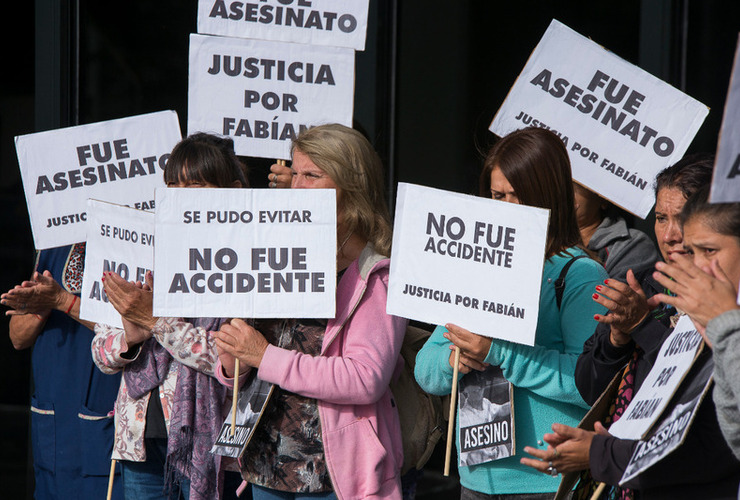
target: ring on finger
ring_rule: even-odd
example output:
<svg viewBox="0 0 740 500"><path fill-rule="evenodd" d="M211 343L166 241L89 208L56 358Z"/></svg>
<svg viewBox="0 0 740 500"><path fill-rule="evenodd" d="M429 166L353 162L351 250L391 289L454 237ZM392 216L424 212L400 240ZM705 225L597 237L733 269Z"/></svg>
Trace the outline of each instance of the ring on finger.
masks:
<svg viewBox="0 0 740 500"><path fill-rule="evenodd" d="M554 451L552 459L555 460L560 456L560 454L557 449L558 448L554 448Z"/></svg>

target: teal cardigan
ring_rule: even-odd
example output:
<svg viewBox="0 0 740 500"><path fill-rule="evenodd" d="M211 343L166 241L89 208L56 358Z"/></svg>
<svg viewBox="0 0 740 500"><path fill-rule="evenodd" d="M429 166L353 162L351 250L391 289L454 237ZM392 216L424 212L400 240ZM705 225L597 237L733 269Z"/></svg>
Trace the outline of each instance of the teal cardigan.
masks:
<svg viewBox="0 0 740 500"><path fill-rule="evenodd" d="M534 347L493 339L486 363L501 366L504 375L514 386L515 443L516 453L511 457L470 467L459 467L461 484L468 489L488 494L512 494L556 492L561 477L554 478L519 463L520 458L527 455L522 451L525 446L536 447L544 434L550 432L553 422L576 426L588 408L575 386L574 375L576 361L584 343L594 332L596 325L593 315L605 313L605 309L592 299L596 286L608 278L605 269L596 261L586 258L576 260L568 271L561 307L558 312L554 284L565 264L572 258L563 253L545 261ZM416 359L415 376L422 388L432 394L441 395L450 394L453 372L450 362L450 342L442 336L447 330L439 325L419 352ZM572 248L567 251L572 255L583 255L583 250ZM457 442L459 451L459 426L457 427Z"/></svg>

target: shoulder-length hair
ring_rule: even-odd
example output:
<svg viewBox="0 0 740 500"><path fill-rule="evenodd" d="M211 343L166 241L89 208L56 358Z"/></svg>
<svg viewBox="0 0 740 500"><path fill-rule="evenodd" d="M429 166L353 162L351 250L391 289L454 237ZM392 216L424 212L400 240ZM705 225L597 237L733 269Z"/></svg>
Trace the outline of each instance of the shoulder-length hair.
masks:
<svg viewBox="0 0 740 500"><path fill-rule="evenodd" d="M165 183L176 183L183 180L207 182L218 187L234 187L237 180L243 188L249 187L245 172L245 167L235 155L233 140L229 137L199 132L182 139L173 149L165 165L164 174Z"/></svg>
<svg viewBox="0 0 740 500"><path fill-rule="evenodd" d="M583 246L577 222L574 204L574 194L571 167L566 149L562 141L553 133L545 129L531 127L515 131L502 138L491 148L486 157L480 179L480 196L490 197L491 172L498 167L511 185L521 204L549 209L550 213L546 250L547 259L574 246Z"/></svg>
<svg viewBox="0 0 740 500"><path fill-rule="evenodd" d="M300 133L292 144L292 151L297 150L308 156L310 160L330 177L340 190L340 194L338 202L341 209L341 223L348 234L357 233L371 243L377 252L386 256L390 255L392 233L389 213L385 198L383 166L381 160L368 140L356 130L339 124L328 124L309 128Z"/></svg>

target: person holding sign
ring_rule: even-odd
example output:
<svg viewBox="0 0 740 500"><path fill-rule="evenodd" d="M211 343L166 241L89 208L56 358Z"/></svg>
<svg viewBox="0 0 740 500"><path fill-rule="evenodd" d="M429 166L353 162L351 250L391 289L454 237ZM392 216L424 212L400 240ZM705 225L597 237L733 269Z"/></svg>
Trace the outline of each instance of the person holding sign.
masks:
<svg viewBox="0 0 740 500"><path fill-rule="evenodd" d="M223 326L217 336L225 384L232 384L236 358L242 367L256 368L258 377L277 386L241 461L243 479L252 484L253 498L314 498L401 498L400 471L403 459L399 419L388 383L401 369L400 350L408 320L386 314L391 227L384 195L382 163L368 141L358 132L342 125L328 124L304 130L292 143L292 188L312 188L335 189L337 202L337 275L336 317L322 321L303 319L264 321L257 330L238 318Z"/></svg>
<svg viewBox="0 0 740 500"><path fill-rule="evenodd" d="M621 488L617 486L623 475L638 442L609 436L606 429L622 416L634 394L639 390L654 364L663 345L681 314L666 301L661 307L656 307L661 299L671 294L664 286L671 284L668 280L657 281L651 272L638 278L630 271L627 285L613 280L596 288L595 300L611 308L608 315L599 317L600 325L585 345L576 368L576 385L587 402L595 403L616 375L620 377L617 395L603 421L596 424L594 432L559 424L553 425L554 434L545 435L545 440L552 446L547 450L524 450L542 460L526 460L529 465L542 471L550 461L560 471L591 470L581 474L581 482L577 487L578 497L589 498L600 481L612 486L604 494L669 498L735 498L740 477L738 465L724 441L718 426L715 408L709 397L704 399L685 442L676 450ZM713 160L709 155L688 156L659 173L656 179L656 215L655 232L665 263L677 262L685 253L686 242L681 231L681 211L689 199L710 184ZM711 356L704 352L695 362L688 380L706 363L711 363Z"/></svg>
<svg viewBox="0 0 740 500"><path fill-rule="evenodd" d="M629 269L636 271L646 268L652 268L653 264L659 259L659 255L654 244L646 234L636 229L628 227L627 223L617 207L594 192L579 184L574 182L576 216L584 245L590 250L596 253L603 264L610 278L624 280Z"/></svg>
<svg viewBox="0 0 740 500"><path fill-rule="evenodd" d="M226 389L216 380L214 371L218 356L212 331L217 330L224 320L217 318L156 318L152 316L151 272L147 276L147 285L140 287L109 271L103 278L104 288L110 302L122 316L124 330L98 324L92 346L93 360L104 373L123 373L116 403L116 437L113 458L121 462L124 487L127 498L178 498L178 488L167 494L168 483L174 478L180 484L184 498L207 500L234 497L234 492L224 488L224 470L220 456L209 453L228 409ZM165 166L164 177L167 187L244 187L248 186L241 164L234 154L232 139L199 133L185 138L175 146Z"/></svg>
<svg viewBox="0 0 740 500"><path fill-rule="evenodd" d="M2 304L11 308L5 313L11 317L9 325L10 338L16 350L33 347L32 362L34 393L31 399L31 440L35 478L34 499L103 498L107 489L110 455L113 444L113 406L120 377L106 377L95 368L89 355L93 324L79 320L80 298L86 244L80 243L74 245L38 251L33 277L2 295ZM115 481L113 498L123 498L119 481Z"/></svg>
<svg viewBox="0 0 740 500"><path fill-rule="evenodd" d="M670 288L675 295L660 294L656 297L663 302L685 311L691 318L708 345L713 349L715 387L713 395L721 430L736 457L740 459L740 406L738 402L740 374L737 368L737 361L740 351L737 347L740 329L740 306L738 302L738 285L740 281L740 203L725 203L711 204L707 202L708 189L703 189L687 202L681 214L686 250L694 258L684 257L677 258L671 263L659 264L655 279Z"/></svg>
<svg viewBox="0 0 740 500"><path fill-rule="evenodd" d="M535 342L533 347L481 336L452 324L438 326L417 357L415 375L422 388L433 394L448 394L453 384L454 346L461 348L459 371L463 377L473 370L484 371L488 365L500 366L504 377L513 384L514 432L516 444L535 446L555 418L577 423L588 407L575 389L574 372L576 359L583 343L595 328L594 314L603 312L604 308L591 300L593 287L608 277L602 266L588 257L582 246L574 208L573 184L567 151L558 136L542 128L526 128L511 133L499 140L487 154L481 176L481 195L504 201L545 208L551 210L546 245L546 253ZM499 498L526 494L528 498L551 498L558 485L557 471L547 475L535 473L514 456L470 467L459 467L463 499L488 498L491 494ZM556 290L556 281L566 273L564 289Z"/></svg>

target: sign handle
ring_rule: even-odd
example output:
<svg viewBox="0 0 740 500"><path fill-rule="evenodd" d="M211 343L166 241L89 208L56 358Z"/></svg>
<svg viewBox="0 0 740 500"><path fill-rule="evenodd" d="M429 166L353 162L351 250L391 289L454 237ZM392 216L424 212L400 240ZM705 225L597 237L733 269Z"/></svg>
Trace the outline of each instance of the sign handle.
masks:
<svg viewBox="0 0 740 500"><path fill-rule="evenodd" d="M603 492L606 486L606 484L602 482L600 482L597 488L592 495L590 500L598 500L599 497Z"/></svg>
<svg viewBox="0 0 740 500"><path fill-rule="evenodd" d="M460 347L455 346L453 373L450 406L448 422L448 427L446 453L445 457L444 474L445 477L449 476L451 456L452 443L454 435L454 428L457 391L459 369Z"/></svg>
<svg viewBox="0 0 740 500"><path fill-rule="evenodd" d="M115 469L116 463L116 459L112 459L111 462L107 492L106 500L111 500L114 481Z"/></svg>
<svg viewBox="0 0 740 500"><path fill-rule="evenodd" d="M234 381L234 385L232 401L232 407L231 436L235 436L236 420L237 407L238 391L238 382L240 375L240 363L239 358L235 358Z"/></svg>

